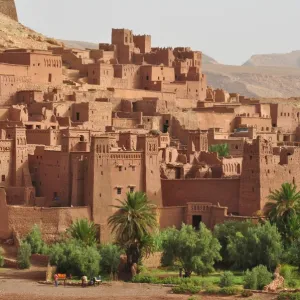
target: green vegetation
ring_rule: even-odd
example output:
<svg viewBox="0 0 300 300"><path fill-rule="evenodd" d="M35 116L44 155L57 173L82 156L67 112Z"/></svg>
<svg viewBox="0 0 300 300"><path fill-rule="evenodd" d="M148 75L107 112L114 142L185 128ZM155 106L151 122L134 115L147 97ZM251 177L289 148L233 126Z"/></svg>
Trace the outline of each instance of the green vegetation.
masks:
<svg viewBox="0 0 300 300"><path fill-rule="evenodd" d="M84 244L84 243L74 239L70 239L63 242L57 243L53 245L49 248L50 261L52 265L56 265L58 269L58 272L80 276L86 275L90 278L99 275L100 271L100 261L101 257L95 246L88 246Z"/></svg>
<svg viewBox="0 0 300 300"><path fill-rule="evenodd" d="M101 258L100 263L100 269L107 274L108 274L112 277L110 278L115 278L117 273L120 262L120 256L122 252L120 248L116 245L111 244L107 244L100 247L100 250L99 250Z"/></svg>
<svg viewBox="0 0 300 300"><path fill-rule="evenodd" d="M244 288L254 290L261 290L272 281L272 274L268 271L266 267L262 265L260 265L252 269L252 271L247 270L245 275L244 282Z"/></svg>
<svg viewBox="0 0 300 300"><path fill-rule="evenodd" d="M300 300L300 294L299 292L293 293L286 292L284 293L279 294L279 297L278 295L277 300Z"/></svg>
<svg viewBox="0 0 300 300"><path fill-rule="evenodd" d="M114 206L117 210L117 212L109 218L108 223L112 229L112 233L114 233L116 242L126 251L128 264L129 267L140 262L142 255L148 255L154 251L152 239L150 237L151 233L158 227L155 210L156 206L152 204L144 193L138 192L134 193L128 193L126 201L120 201L120 206Z"/></svg>
<svg viewBox="0 0 300 300"><path fill-rule="evenodd" d="M32 229L25 238L24 241L24 242L28 243L31 247L31 254L42 254L46 252L46 246L42 238L41 230L40 229L38 225L34 225Z"/></svg>
<svg viewBox="0 0 300 300"><path fill-rule="evenodd" d="M31 247L29 243L22 241L18 250L17 260L18 266L21 269L26 269L30 268L31 264L30 262L31 252Z"/></svg>
<svg viewBox="0 0 300 300"><path fill-rule="evenodd" d="M96 244L97 240L96 241L97 231L94 223L89 221L86 219L78 219L73 223L67 231L73 239L80 241L85 245L90 246L92 246Z"/></svg>
<svg viewBox="0 0 300 300"><path fill-rule="evenodd" d="M253 292L249 290L243 290L241 294L241 296L247 298L253 296Z"/></svg>
<svg viewBox="0 0 300 300"><path fill-rule="evenodd" d="M173 228L168 229L163 240L163 256L162 261L166 264L173 265L177 261L189 277L193 271L194 272L199 275L205 275L214 271L214 265L216 261L220 261L221 257L219 253L221 247L218 241L206 227L203 223L202 223L198 232L192 226L183 224L180 230Z"/></svg>
<svg viewBox="0 0 300 300"><path fill-rule="evenodd" d="M266 205L267 215L271 223L276 225L284 240L288 244L294 241L295 239L300 238L300 192L297 191L297 186L289 183L283 183L279 190L272 191L268 197L270 201Z"/></svg>
<svg viewBox="0 0 300 300"><path fill-rule="evenodd" d="M4 265L4 263L3 250L0 246L0 267L1 269Z"/></svg>
<svg viewBox="0 0 300 300"><path fill-rule="evenodd" d="M234 281L234 275L233 273L229 271L225 271L222 275L221 273L220 286L221 287L231 287L233 285Z"/></svg>
<svg viewBox="0 0 300 300"><path fill-rule="evenodd" d="M268 221L264 224L258 224L255 226L248 227L248 229L245 233L237 232L235 236L230 239L227 248L229 257L228 260L231 261L234 268L244 270L247 268L251 268L260 265L265 265L270 270L274 270L280 261L281 256L283 252L283 245L280 234L277 229L276 225L271 225Z"/></svg>
<svg viewBox="0 0 300 300"><path fill-rule="evenodd" d="M218 153L218 156L221 157L225 157L229 156L229 148L228 144L217 144L215 145L211 145L209 148L209 152L214 152Z"/></svg>
<svg viewBox="0 0 300 300"><path fill-rule="evenodd" d="M174 287L172 290L174 294L196 294L200 292L201 288L202 287L189 283L183 283L178 286Z"/></svg>

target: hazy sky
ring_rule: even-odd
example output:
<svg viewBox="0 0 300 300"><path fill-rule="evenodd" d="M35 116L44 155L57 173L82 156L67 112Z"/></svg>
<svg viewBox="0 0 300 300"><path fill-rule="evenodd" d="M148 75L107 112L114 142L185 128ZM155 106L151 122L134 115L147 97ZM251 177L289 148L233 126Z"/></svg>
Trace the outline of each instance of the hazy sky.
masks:
<svg viewBox="0 0 300 300"><path fill-rule="evenodd" d="M139 34L152 34L152 46L189 46L196 50L200 50L222 63L231 64L242 64L254 54L289 52L295 50L300 50L300 39L299 35L300 23L300 0L147 0L19 0L15 0L17 7L20 22L29 27L48 36L63 39L94 42L110 42L111 28L128 28Z"/></svg>

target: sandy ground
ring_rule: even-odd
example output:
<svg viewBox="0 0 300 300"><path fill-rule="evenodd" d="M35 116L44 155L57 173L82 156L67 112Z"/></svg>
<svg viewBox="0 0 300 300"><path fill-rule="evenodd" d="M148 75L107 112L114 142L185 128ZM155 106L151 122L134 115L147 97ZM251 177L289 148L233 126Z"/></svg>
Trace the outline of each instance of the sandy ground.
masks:
<svg viewBox="0 0 300 300"><path fill-rule="evenodd" d="M29 270L23 271L7 269L0 269L0 300L65 300L69 299L76 300L133 300L176 300L181 299L186 300L191 296L175 295L171 293L171 288L155 285L126 283L122 282L116 282L104 284L99 287L89 287L85 288L77 287L64 287L61 285L57 288L52 285L43 285L36 282L39 280L44 280L45 270L39 267L33 268ZM201 300L222 300L220 299L232 300L238 298L232 297L222 297L206 296L202 295ZM262 295L258 295L253 299L269 300L274 299L274 296Z"/></svg>

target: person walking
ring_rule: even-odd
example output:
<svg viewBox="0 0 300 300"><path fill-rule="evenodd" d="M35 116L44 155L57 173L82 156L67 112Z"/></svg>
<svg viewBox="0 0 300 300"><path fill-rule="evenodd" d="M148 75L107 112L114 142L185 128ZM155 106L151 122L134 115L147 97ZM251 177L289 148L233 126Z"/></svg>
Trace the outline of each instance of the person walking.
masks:
<svg viewBox="0 0 300 300"><path fill-rule="evenodd" d="M55 287L58 287L58 274L56 274L55 273L54 278Z"/></svg>

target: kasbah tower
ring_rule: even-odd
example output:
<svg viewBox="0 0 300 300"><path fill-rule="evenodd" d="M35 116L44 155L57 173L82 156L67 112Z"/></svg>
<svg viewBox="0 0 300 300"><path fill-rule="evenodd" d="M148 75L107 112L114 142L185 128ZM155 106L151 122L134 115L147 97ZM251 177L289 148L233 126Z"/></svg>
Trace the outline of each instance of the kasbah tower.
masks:
<svg viewBox="0 0 300 300"><path fill-rule="evenodd" d="M1 13L8 16L13 19L13 20L18 21L17 11L16 8L15 1L13 0L0 0L0 13Z"/></svg>
<svg viewBox="0 0 300 300"><path fill-rule="evenodd" d="M43 44L42 50L34 49L5 49L0 51L0 240L24 237L36 222L41 228L44 239L51 242L75 220L85 218L94 222L99 230L99 239L105 242L111 239L111 232L106 220L117 210L113 207L126 198L127 193L141 191L157 206L157 217L161 228L174 226L178 228L184 223L197 227L202 222L212 229L216 224L231 220L241 221L251 219L257 220L263 213L270 191L280 188L283 181L300 185L300 108L287 102L266 102L207 86L207 76L202 72L202 52L186 47L151 47L151 35L136 35L131 29L113 28L111 32L111 41L100 42L97 49L76 49L67 47L51 38L51 43ZM11 0L0 0L0 12L18 22L15 2ZM227 144L229 153L222 157L210 150L210 146Z"/></svg>

